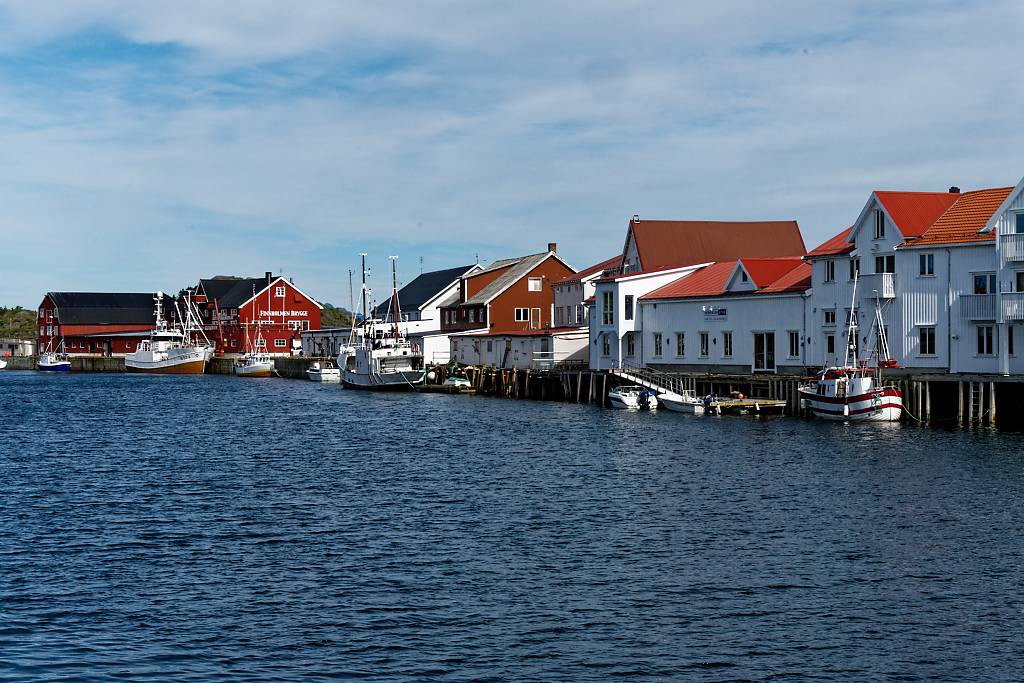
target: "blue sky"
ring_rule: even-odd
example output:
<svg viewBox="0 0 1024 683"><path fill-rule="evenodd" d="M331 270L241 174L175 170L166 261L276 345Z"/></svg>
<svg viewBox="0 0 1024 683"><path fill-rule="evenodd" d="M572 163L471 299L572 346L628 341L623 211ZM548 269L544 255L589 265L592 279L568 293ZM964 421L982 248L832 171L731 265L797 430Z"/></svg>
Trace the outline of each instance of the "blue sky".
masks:
<svg viewBox="0 0 1024 683"><path fill-rule="evenodd" d="M379 298L385 296L388 255L397 254L402 282L426 270L539 251L551 240L580 269L620 250L628 217L714 219L797 219L810 248L851 223L873 189L937 190L1013 185L1022 177L1020 112L1024 110L1020 41L1000 38L1000 27L1022 24L1024 9L1020 2L651 2L317 2L157 2L100 0L75 3L0 2L0 272L0 305L35 306L47 290L174 291L208 275L283 272L320 299L345 304L347 271L368 251Z"/></svg>

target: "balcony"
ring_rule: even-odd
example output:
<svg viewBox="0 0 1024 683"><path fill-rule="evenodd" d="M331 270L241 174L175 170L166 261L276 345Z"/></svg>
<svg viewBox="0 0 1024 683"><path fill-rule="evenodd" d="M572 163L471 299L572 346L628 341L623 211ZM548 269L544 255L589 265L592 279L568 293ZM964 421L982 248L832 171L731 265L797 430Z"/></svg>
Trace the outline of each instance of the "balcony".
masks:
<svg viewBox="0 0 1024 683"><path fill-rule="evenodd" d="M996 294L965 294L960 296L960 313L962 318L973 321L994 321L996 318Z"/></svg>
<svg viewBox="0 0 1024 683"><path fill-rule="evenodd" d="M1005 321L1010 322L1024 321L1024 292L1007 292L1002 294L1002 312Z"/></svg>
<svg viewBox="0 0 1024 683"><path fill-rule="evenodd" d="M874 274L861 275L859 287L861 291L870 296L882 299L890 299L895 298L895 273L878 273Z"/></svg>
<svg viewBox="0 0 1024 683"><path fill-rule="evenodd" d="M1009 233L1000 235L999 239L1000 245L1000 254L1004 262L1019 262L1024 261L1024 234Z"/></svg>

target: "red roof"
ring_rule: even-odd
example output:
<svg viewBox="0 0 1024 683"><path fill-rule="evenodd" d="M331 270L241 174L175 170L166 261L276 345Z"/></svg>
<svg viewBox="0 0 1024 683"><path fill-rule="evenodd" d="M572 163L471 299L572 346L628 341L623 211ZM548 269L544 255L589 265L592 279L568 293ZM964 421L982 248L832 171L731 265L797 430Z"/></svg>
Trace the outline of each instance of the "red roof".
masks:
<svg viewBox="0 0 1024 683"><path fill-rule="evenodd" d="M796 221L764 221L742 222L641 220L630 222L630 230L635 240L643 272L659 269L733 260L743 257L773 257L804 256L806 249Z"/></svg>
<svg viewBox="0 0 1024 683"><path fill-rule="evenodd" d="M904 238L920 237L935 221L961 197L960 193L940 192L908 192L874 191Z"/></svg>
<svg viewBox="0 0 1024 683"><path fill-rule="evenodd" d="M811 257L820 256L847 254L855 248L855 244L847 241L852 231L852 226L841 232L810 251L807 255Z"/></svg>
<svg viewBox="0 0 1024 683"><path fill-rule="evenodd" d="M992 233L979 233L1014 188L1008 187L972 191L961 194L956 202L929 227L919 239L905 242L904 245L947 244L992 241L996 236Z"/></svg>
<svg viewBox="0 0 1024 683"><path fill-rule="evenodd" d="M619 254L574 274L567 276L556 281L556 283L579 281L588 276L602 272L605 270L621 265L622 256Z"/></svg>
<svg viewBox="0 0 1024 683"><path fill-rule="evenodd" d="M775 259L742 259L738 261L745 268L758 289L750 292L734 292L738 295L806 290L810 285L811 266L803 262L801 258L792 257ZM728 294L725 288L730 276L734 271L737 261L724 261L715 263L672 282L641 297L643 299L664 299L708 297Z"/></svg>

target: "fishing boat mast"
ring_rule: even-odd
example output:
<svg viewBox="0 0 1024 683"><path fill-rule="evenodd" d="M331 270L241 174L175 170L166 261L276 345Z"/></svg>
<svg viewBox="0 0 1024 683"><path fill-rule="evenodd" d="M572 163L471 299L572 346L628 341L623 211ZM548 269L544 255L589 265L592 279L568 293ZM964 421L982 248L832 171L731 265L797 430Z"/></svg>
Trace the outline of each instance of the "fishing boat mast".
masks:
<svg viewBox="0 0 1024 683"><path fill-rule="evenodd" d="M855 349L856 345L856 332L855 315L856 295L859 276L859 272L855 272L853 283L851 301L851 306L849 310L847 325L847 336L843 367L846 368L850 367L849 358L851 351ZM857 361L856 354L853 361Z"/></svg>
<svg viewBox="0 0 1024 683"><path fill-rule="evenodd" d="M393 326L395 342L397 344L399 337L399 323L400 309L398 297L397 282L397 256L389 256L392 262L393 280L392 309Z"/></svg>
<svg viewBox="0 0 1024 683"><path fill-rule="evenodd" d="M363 333L363 341L365 342L367 330L365 329L367 324L367 294L366 277L367 273L366 268L366 253L360 253L361 259L361 276L362 280L361 285L361 301L362 323L364 328Z"/></svg>

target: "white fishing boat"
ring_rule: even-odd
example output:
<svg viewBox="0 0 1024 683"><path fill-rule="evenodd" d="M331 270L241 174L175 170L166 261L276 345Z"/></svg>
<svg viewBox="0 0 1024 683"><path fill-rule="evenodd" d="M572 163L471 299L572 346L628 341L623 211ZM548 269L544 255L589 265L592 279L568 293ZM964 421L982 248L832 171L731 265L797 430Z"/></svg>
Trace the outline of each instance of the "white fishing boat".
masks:
<svg viewBox="0 0 1024 683"><path fill-rule="evenodd" d="M6 368L8 364L6 360L0 359L0 370L4 369Z"/></svg>
<svg viewBox="0 0 1024 683"><path fill-rule="evenodd" d="M367 297L365 255L363 254L363 276L362 295L363 325L356 335L353 343L342 349L337 359L343 385L348 388L379 390L401 390L416 389L424 382L425 374L422 352L402 335L399 327L400 311L397 284L396 257L392 257L393 283L391 325L378 325L376 321L367 319Z"/></svg>
<svg viewBox="0 0 1024 683"><path fill-rule="evenodd" d="M875 367L870 367L870 360L861 361L857 360L857 322L852 314L848 323L846 348L843 366L824 368L814 381L798 390L801 400L814 416L824 419L843 421L879 421L894 422L900 420L903 409L901 392L896 386L884 384L881 375L882 369L898 367L889 355L884 323L880 306L876 298L875 307L875 328L878 341L877 357ZM857 281L855 278L853 290L855 303Z"/></svg>
<svg viewBox="0 0 1024 683"><path fill-rule="evenodd" d="M660 405L671 411L699 415L705 414L705 406L703 401L697 398L693 392L689 390L683 390L679 393L673 392L669 392L658 394L658 401Z"/></svg>
<svg viewBox="0 0 1024 683"><path fill-rule="evenodd" d="M340 369L332 364L314 361L307 370L307 377L312 381L326 383L341 383L341 373Z"/></svg>
<svg viewBox="0 0 1024 683"><path fill-rule="evenodd" d="M182 317L179 310L178 320L184 322L169 326L163 315L163 292L157 292L154 297L155 305L156 328L152 331L149 338L141 341L137 349L125 355L125 367L128 372L158 374L204 374L207 362L213 357L213 347L196 324L196 319L190 308L192 304L186 299L186 316Z"/></svg>
<svg viewBox="0 0 1024 683"><path fill-rule="evenodd" d="M646 409L655 410L657 406L656 392L636 385L624 384L609 390L608 395L609 402L613 408L622 409Z"/></svg>
<svg viewBox="0 0 1024 683"><path fill-rule="evenodd" d="M234 364L234 375L242 377L264 378L271 377L274 371L274 361L266 351L266 343L257 324L255 339L250 345L249 333L246 329L246 338L247 352Z"/></svg>
<svg viewBox="0 0 1024 683"><path fill-rule="evenodd" d="M63 338L54 350L52 346L52 338L47 348L38 358L36 366L39 371L50 372L69 372L71 369L71 364L69 356L63 352Z"/></svg>

